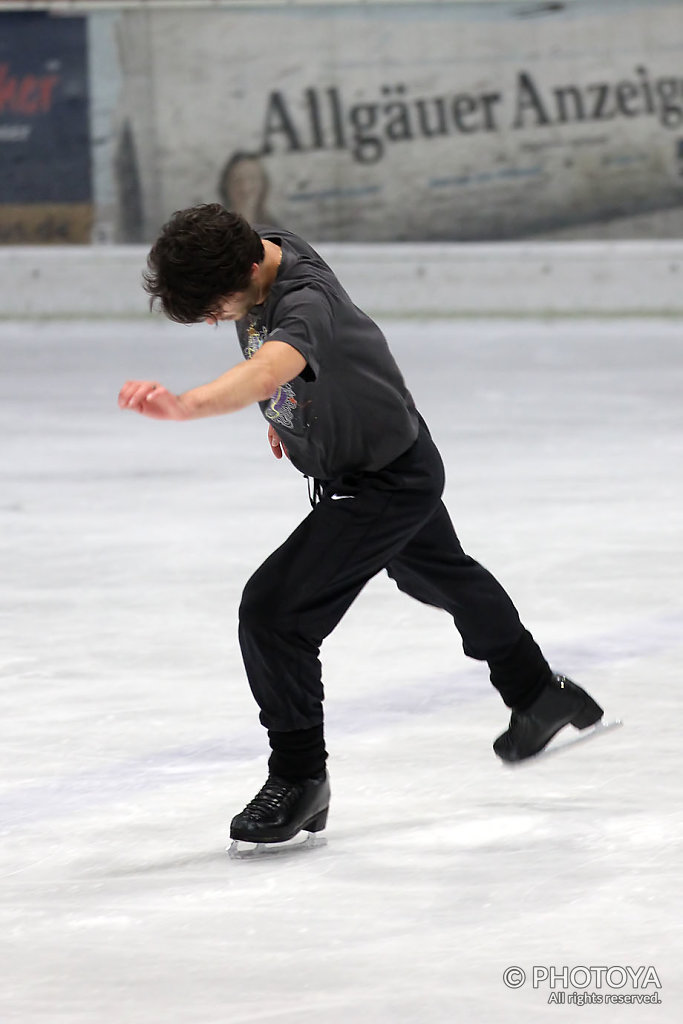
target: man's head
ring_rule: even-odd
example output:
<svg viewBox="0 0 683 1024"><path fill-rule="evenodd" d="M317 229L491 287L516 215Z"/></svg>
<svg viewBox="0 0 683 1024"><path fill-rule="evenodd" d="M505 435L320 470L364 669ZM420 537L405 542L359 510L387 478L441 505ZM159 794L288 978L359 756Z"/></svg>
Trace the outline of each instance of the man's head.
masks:
<svg viewBox="0 0 683 1024"><path fill-rule="evenodd" d="M164 312L170 319L186 324L212 319L226 319L226 307L230 310L227 318L234 319L243 314L257 301L259 290L255 280L264 255L264 248L260 237L242 217L225 209L218 204L204 204L175 213L164 226L148 257L148 269L144 276L144 288L152 296L151 305L158 299Z"/></svg>

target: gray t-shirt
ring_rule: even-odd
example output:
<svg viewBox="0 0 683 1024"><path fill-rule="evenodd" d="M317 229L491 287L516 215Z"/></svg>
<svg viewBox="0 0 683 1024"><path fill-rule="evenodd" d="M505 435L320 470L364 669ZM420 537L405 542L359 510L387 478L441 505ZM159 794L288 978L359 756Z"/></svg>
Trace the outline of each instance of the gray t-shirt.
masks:
<svg viewBox="0 0 683 1024"><path fill-rule="evenodd" d="M418 420L414 403L380 328L352 302L332 271L311 246L289 231L256 227L260 236L282 246L282 260L275 280L264 303L235 323L243 355L248 359L270 340L284 341L302 354L308 364L299 376L279 388L269 400L258 403L266 419L271 422L288 451L293 466L308 476L329 481L346 472L379 470L407 450L417 438Z"/></svg>

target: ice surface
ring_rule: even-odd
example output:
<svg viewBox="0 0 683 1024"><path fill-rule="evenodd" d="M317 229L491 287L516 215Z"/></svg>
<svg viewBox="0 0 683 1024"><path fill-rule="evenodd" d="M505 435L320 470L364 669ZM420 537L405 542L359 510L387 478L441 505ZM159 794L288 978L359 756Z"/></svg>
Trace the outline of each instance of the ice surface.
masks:
<svg viewBox="0 0 683 1024"><path fill-rule="evenodd" d="M490 745L508 719L481 666L465 659L448 616L410 601L383 575L372 581L323 649L333 803L324 846L287 856L233 862L226 854L229 821L265 779L265 746L238 655L235 614L246 578L308 511L305 483L287 463L273 460L258 410L190 424L160 424L118 411L115 398L124 378L149 375L178 390L209 379L239 359L233 330L150 323L5 323L1 345L0 654L0 1022L7 1024L291 1024L308 1018L328 1024L528 1024L535 1021L674 1022L683 1012L681 969L683 540L683 340L678 322L388 322L384 325L412 391L444 455L448 476L446 499L465 547L501 578L555 667L585 683L623 729L517 772L498 764ZM533 966L567 969L654 966L662 990L590 984L588 993L659 993L658 1006L549 1006L550 985L532 986ZM503 971L523 967L528 982L516 990L505 986Z"/></svg>

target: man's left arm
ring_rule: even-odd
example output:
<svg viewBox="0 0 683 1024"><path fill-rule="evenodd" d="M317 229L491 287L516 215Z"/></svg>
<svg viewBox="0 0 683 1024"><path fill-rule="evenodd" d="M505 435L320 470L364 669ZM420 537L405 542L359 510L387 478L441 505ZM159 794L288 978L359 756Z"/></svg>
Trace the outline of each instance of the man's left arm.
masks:
<svg viewBox="0 0 683 1024"><path fill-rule="evenodd" d="M154 381L128 381L121 390L118 400L120 408L138 412L151 418L181 421L231 413L271 397L278 387L292 380L304 370L307 364L303 355L294 347L284 342L273 340L268 342L246 362L237 365L211 382L176 395Z"/></svg>

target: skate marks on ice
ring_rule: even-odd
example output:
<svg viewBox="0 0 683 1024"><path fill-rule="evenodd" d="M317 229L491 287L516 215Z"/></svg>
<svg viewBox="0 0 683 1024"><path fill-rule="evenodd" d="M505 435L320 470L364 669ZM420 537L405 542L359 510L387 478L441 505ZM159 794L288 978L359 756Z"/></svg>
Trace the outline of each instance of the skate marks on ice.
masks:
<svg viewBox="0 0 683 1024"><path fill-rule="evenodd" d="M601 719L594 725L579 732L568 733L562 730L551 740L547 746L536 754L518 761L508 762L502 762L506 768L517 768L546 759L551 756L565 751L570 748L594 739L603 737L606 733L614 731L622 727L623 723L621 719L612 719L605 721Z"/></svg>
<svg viewBox="0 0 683 1024"><path fill-rule="evenodd" d="M227 849L228 856L231 860L246 861L281 859L287 859L314 851L327 846L327 838L319 833L302 831L291 839L281 843L254 843L241 840L232 840Z"/></svg>
<svg viewBox="0 0 683 1024"><path fill-rule="evenodd" d="M251 725L240 733L200 740L174 748L151 750L143 756L119 761L93 770L81 770L43 780L19 782L0 795L0 816L5 827L18 828L37 822L90 813L93 807L99 808L147 791L182 783L193 777L211 774L262 755L263 747L261 734ZM373 694L364 694L362 700L338 700L330 725L330 733L339 739L359 731L379 730L419 716L429 716L440 710L489 700L489 692L478 670L466 665L441 676L420 680L414 685L388 686ZM638 629L628 620L615 628L599 632L589 640L555 647L553 662L575 664L578 674L626 660L637 660L676 650L681 644L680 612L655 615L639 624ZM18 679L12 662L0 666L0 679ZM534 761L564 747L562 743L553 741L550 747L528 760ZM574 744L584 737L575 737Z"/></svg>

